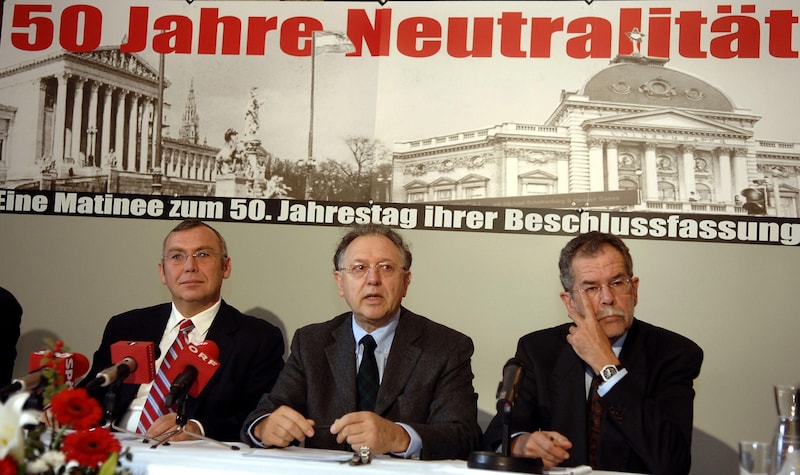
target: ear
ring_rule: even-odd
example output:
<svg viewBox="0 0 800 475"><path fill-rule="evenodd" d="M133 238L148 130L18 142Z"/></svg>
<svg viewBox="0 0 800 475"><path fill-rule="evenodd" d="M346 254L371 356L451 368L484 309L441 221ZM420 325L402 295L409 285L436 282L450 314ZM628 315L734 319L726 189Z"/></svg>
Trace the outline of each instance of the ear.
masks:
<svg viewBox="0 0 800 475"><path fill-rule="evenodd" d="M569 311L572 311L576 310L574 305L575 303L570 292L566 291L562 291L560 294L560 297L565 306Z"/></svg>
<svg viewBox="0 0 800 475"><path fill-rule="evenodd" d="M230 277L232 270L232 262L230 257L229 256L224 259L223 264L223 279L226 279Z"/></svg>
<svg viewBox="0 0 800 475"><path fill-rule="evenodd" d="M163 262L159 260L158 267L160 280L162 284L166 285L167 281L165 276Z"/></svg>
<svg viewBox="0 0 800 475"><path fill-rule="evenodd" d="M334 277L337 284L338 290L339 295L343 297L344 295L344 290L343 285L342 276L340 271L337 270L333 272Z"/></svg>
<svg viewBox="0 0 800 475"><path fill-rule="evenodd" d="M412 276L411 271L406 271L404 277L404 282L403 297L405 297L407 293L408 288L411 282L411 278Z"/></svg>
<svg viewBox="0 0 800 475"><path fill-rule="evenodd" d="M638 303L638 294L639 278L634 276L631 280L633 288L632 290L633 302L633 303L635 307Z"/></svg>

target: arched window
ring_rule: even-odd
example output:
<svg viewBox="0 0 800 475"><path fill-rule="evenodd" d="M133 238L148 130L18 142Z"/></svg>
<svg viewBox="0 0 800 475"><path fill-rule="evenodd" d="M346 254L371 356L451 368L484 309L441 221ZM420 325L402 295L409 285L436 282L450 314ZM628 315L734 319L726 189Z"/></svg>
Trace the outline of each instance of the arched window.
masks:
<svg viewBox="0 0 800 475"><path fill-rule="evenodd" d="M672 183L664 181L658 181L658 187L659 199L663 201L676 201L676 192L675 187Z"/></svg>
<svg viewBox="0 0 800 475"><path fill-rule="evenodd" d="M696 183L696 192L698 196L698 201L708 202L713 201L712 191L710 187L704 183Z"/></svg>

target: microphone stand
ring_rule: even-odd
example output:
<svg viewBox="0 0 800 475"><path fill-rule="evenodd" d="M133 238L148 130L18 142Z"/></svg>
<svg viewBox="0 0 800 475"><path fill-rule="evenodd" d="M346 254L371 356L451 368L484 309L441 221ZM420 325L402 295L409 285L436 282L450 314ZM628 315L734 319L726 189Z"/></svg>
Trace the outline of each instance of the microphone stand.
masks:
<svg viewBox="0 0 800 475"><path fill-rule="evenodd" d="M161 445L169 445L169 439L174 436L182 432L190 436L222 446L231 450L240 450L240 447L222 442L217 440L186 429L186 425L188 421L187 414L188 391L184 391L175 401L176 413L176 423L177 427L173 430L160 435L153 439L157 442L150 447L154 449Z"/></svg>
<svg viewBox="0 0 800 475"><path fill-rule="evenodd" d="M102 425L107 427L113 423L117 397L117 391L121 384L121 380L118 379L110 385L103 399L102 407L103 409L103 417L101 421Z"/></svg>
<svg viewBox="0 0 800 475"><path fill-rule="evenodd" d="M511 446L510 428L512 419L511 414L512 403L506 399L501 399L498 403L498 409L502 411L503 428L501 453L485 451L475 451L470 454L468 460L468 467L488 470L518 472L541 474L543 465L542 460L538 458L514 457L510 455L510 444Z"/></svg>

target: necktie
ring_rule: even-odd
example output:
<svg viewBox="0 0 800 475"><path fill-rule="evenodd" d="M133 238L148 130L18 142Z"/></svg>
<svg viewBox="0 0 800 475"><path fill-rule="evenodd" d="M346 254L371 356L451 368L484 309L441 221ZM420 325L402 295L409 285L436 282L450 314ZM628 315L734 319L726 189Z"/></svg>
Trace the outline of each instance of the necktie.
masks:
<svg viewBox="0 0 800 475"><path fill-rule="evenodd" d="M357 388L358 410L363 410L374 411L379 385L380 385L378 369L374 351L377 346L377 344L371 335L366 335L359 342L363 347L362 357L357 377Z"/></svg>
<svg viewBox="0 0 800 475"><path fill-rule="evenodd" d="M165 372L175 361L179 352L189 343L189 339L188 335L194 327L193 322L189 319L185 319L181 324L178 334L168 351L160 366L148 395L146 403L138 424L137 432L144 434L158 417L168 413L169 411L165 404L165 399L169 392L171 382L165 377Z"/></svg>
<svg viewBox="0 0 800 475"><path fill-rule="evenodd" d="M600 397L597 391L601 381L600 375L596 375L593 379L590 386L587 407L587 426L589 457L589 465L593 468L597 468L598 445L599 439L602 416L602 407L600 403Z"/></svg>

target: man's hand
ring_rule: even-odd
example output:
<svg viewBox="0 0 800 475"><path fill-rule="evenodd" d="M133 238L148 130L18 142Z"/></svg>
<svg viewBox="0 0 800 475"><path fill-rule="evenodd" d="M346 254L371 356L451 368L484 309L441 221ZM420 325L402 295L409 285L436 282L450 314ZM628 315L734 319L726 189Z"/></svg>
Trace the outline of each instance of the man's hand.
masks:
<svg viewBox="0 0 800 475"><path fill-rule="evenodd" d="M572 448L572 443L565 437L558 432L546 431L538 431L536 432L523 434L514 438L511 443L511 455L520 457L537 458L542 459L544 469L549 469L558 465L569 457L568 449Z"/></svg>
<svg viewBox="0 0 800 475"><path fill-rule="evenodd" d="M348 443L357 453L361 446L369 446L372 452L376 454L395 453L405 453L412 439L402 426L381 417L370 411L361 411L347 414L335 420L330 429L331 433L337 435L337 443Z"/></svg>
<svg viewBox="0 0 800 475"><path fill-rule="evenodd" d="M176 420L177 418L177 413L168 413L156 419L150 427L145 435L147 438L158 438L166 433L176 431L178 428ZM170 436L168 440L172 441L195 440L194 436L187 434L183 429ZM194 421L188 421L184 427L184 429L197 434L201 434L200 428Z"/></svg>
<svg viewBox="0 0 800 475"><path fill-rule="evenodd" d="M301 414L295 410L287 406L280 406L265 419L260 422L255 426L253 431L256 438L260 440L265 446L282 447L286 447L295 440L302 442L305 438L314 436L314 421L306 418Z"/></svg>
<svg viewBox="0 0 800 475"><path fill-rule="evenodd" d="M576 354L593 369L595 374L599 374L601 369L606 365L616 365L621 364L612 349L611 343L605 331L598 320L589 297L583 292L573 292L573 299L576 294L581 301L583 314L579 313L575 305L566 305L569 317L576 324L569 329L570 334L566 337Z"/></svg>

